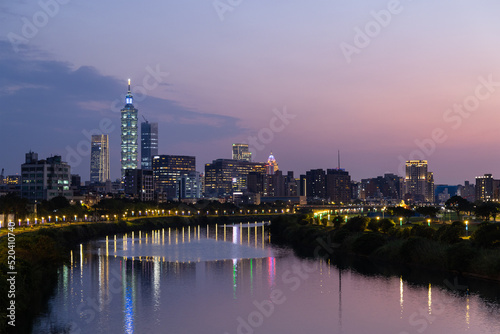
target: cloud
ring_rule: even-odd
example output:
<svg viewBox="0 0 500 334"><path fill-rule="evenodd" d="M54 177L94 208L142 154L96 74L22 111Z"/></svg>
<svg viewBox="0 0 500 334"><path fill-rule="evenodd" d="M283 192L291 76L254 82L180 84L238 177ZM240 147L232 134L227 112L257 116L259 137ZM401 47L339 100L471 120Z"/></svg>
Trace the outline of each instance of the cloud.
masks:
<svg viewBox="0 0 500 334"><path fill-rule="evenodd" d="M110 119L115 129L110 135L112 177L118 177L119 170L120 115L112 105L118 100L117 107L122 108L126 87L126 83L111 76L102 75L94 67L84 66L74 69L71 63L51 60L49 56L30 46L15 54L7 41L0 41L0 106L0 121L3 143L0 147L0 168L5 168L7 173L17 173L26 153L30 148L44 158L53 154L65 156L67 146L76 147L85 137L83 132L99 128L99 122L105 118ZM186 108L174 101L149 96L145 96L136 106L139 110L140 118L143 114L151 122L158 122L160 131L160 154L166 151L162 145L181 145L188 143L210 142L224 138L230 138L245 130L238 125L239 119L231 117L207 113ZM84 156L81 164L73 169L73 173L80 173L85 180L89 176L89 156Z"/></svg>

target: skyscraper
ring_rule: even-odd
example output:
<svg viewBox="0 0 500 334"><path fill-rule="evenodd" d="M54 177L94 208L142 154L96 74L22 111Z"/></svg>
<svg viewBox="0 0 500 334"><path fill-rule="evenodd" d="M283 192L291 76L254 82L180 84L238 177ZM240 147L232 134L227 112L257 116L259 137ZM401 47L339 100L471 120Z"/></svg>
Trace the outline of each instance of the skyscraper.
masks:
<svg viewBox="0 0 500 334"><path fill-rule="evenodd" d="M163 193L170 199L174 199L179 197L179 184L183 176L187 175L191 172L195 172L196 168L196 158L192 156L164 155L153 156L152 162L155 191Z"/></svg>
<svg viewBox="0 0 500 334"><path fill-rule="evenodd" d="M336 169L328 169L327 172L325 182L326 197L330 199L331 202L337 203L349 203L351 199L351 179L349 173L343 169L338 168Z"/></svg>
<svg viewBox="0 0 500 334"><path fill-rule="evenodd" d="M138 134L138 110L133 105L133 97L131 93L130 82L129 78L128 85L128 92L126 96L126 103L123 109L121 109L121 171L122 179L125 175L125 169L137 169L137 164L138 146L137 142Z"/></svg>
<svg viewBox="0 0 500 334"><path fill-rule="evenodd" d="M158 155L158 123L150 123L146 120L147 121L141 123L141 169L152 170L152 156Z"/></svg>
<svg viewBox="0 0 500 334"><path fill-rule="evenodd" d="M268 158L267 165L267 173L268 175L272 175L277 171L279 170L278 164L272 152Z"/></svg>
<svg viewBox="0 0 500 334"><path fill-rule="evenodd" d="M250 151L249 153L249 148L248 144L243 144L235 143L237 144L232 144L232 159L235 160L247 161L251 161L251 157L252 153Z"/></svg>
<svg viewBox="0 0 500 334"><path fill-rule="evenodd" d="M434 186L433 173L428 171L428 167L427 160L410 160L406 162L405 191L405 196L417 202L434 202Z"/></svg>
<svg viewBox="0 0 500 334"><path fill-rule="evenodd" d="M239 192L243 191L247 189L247 178L250 172L257 172L264 175L266 170L266 165L263 163L243 161L228 159L218 159L205 165L205 195L208 197L219 197L230 196L234 191ZM252 188L252 189L258 187L255 183ZM257 179L253 179L253 184Z"/></svg>
<svg viewBox="0 0 500 334"><path fill-rule="evenodd" d="M109 142L108 135L92 135L91 140L91 149L90 172L90 179L91 183L103 183L110 179L109 158Z"/></svg>
<svg viewBox="0 0 500 334"><path fill-rule="evenodd" d="M478 200L485 201L489 201L493 200L494 190L494 180L492 176L492 174L484 174L484 176L478 176L474 179L476 179L476 183L475 190L476 190L475 199Z"/></svg>

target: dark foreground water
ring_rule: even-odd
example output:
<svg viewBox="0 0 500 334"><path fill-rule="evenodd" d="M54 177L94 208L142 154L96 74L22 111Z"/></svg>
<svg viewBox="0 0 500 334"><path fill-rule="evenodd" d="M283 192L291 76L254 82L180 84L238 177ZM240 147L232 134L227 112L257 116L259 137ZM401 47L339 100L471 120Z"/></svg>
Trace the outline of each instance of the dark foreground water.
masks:
<svg viewBox="0 0 500 334"><path fill-rule="evenodd" d="M306 260L297 258L290 250L277 248L269 244L269 237L262 224L238 224L234 225L171 229L112 236L85 244L72 252L72 264L61 268L57 291L50 303L48 314L38 318L32 333L207 333L285 333L289 334L320 333L382 333L386 334L433 333L500 333L500 307L494 295L489 297L472 292L463 281L443 279L442 284L416 284L407 282L404 277L366 276L352 269L340 269L321 260Z"/></svg>

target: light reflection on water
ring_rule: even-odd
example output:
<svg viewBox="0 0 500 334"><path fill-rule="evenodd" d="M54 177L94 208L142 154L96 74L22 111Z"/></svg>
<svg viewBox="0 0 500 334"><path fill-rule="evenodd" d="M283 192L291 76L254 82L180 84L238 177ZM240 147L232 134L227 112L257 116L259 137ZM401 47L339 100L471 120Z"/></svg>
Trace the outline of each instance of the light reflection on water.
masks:
<svg viewBox="0 0 500 334"><path fill-rule="evenodd" d="M500 333L499 304L488 304L476 295L460 294L429 283L425 286L408 284L403 277L369 277L361 275L350 269L339 269L322 261L298 259L291 251L268 246L269 237L262 224L234 224L236 225L200 226L177 229L168 228L147 232L143 231L111 236L79 246L74 260L72 255L70 265L61 268L57 293L51 302L52 311L50 315L40 318L33 332L41 333L52 320L72 328L73 333L307 333L464 333Z"/></svg>

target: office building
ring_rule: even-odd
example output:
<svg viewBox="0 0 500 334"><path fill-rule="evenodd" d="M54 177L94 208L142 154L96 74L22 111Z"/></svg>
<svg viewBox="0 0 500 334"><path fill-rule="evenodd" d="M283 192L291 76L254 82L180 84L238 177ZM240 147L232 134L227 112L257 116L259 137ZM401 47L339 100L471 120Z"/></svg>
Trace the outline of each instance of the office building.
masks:
<svg viewBox="0 0 500 334"><path fill-rule="evenodd" d="M202 197L202 183L200 173L196 171L191 171L186 174L182 175L180 179L180 195L179 193L181 199L198 199Z"/></svg>
<svg viewBox="0 0 500 334"><path fill-rule="evenodd" d="M434 202L434 186L433 173L428 171L428 164L426 160L410 160L406 162L405 191L405 199L417 202Z"/></svg>
<svg viewBox="0 0 500 334"><path fill-rule="evenodd" d="M457 188L457 195L473 203L475 200L475 185L470 183L469 181L465 181L463 185L459 185Z"/></svg>
<svg viewBox="0 0 500 334"><path fill-rule="evenodd" d="M247 161L250 162L252 153L249 150L249 145L247 144L243 144L235 143L237 144L232 144L232 159L235 160Z"/></svg>
<svg viewBox="0 0 500 334"><path fill-rule="evenodd" d="M25 163L21 165L21 196L32 202L42 200L50 200L55 197L59 196L63 196L69 199L74 195L70 188L71 180L71 167L65 162L63 162L61 156L57 156L50 157L44 160L38 160L38 154L30 151L26 156Z"/></svg>
<svg viewBox="0 0 500 334"><path fill-rule="evenodd" d="M254 172L266 174L266 163L251 162L229 159L218 159L210 163L205 165L205 197L219 197L232 196L234 191L238 192L247 191L247 178L250 172ZM256 180L255 187L260 187L257 177Z"/></svg>
<svg viewBox="0 0 500 334"><path fill-rule="evenodd" d="M168 199L179 199L179 184L181 181L182 176L188 175L191 172L196 172L196 160L194 156L163 155L158 155L153 157L152 162L154 182L155 184L155 191L158 192L165 193Z"/></svg>
<svg viewBox="0 0 500 334"><path fill-rule="evenodd" d="M320 199L321 200L326 199L326 175L324 169L316 169L307 171L305 177L301 176L301 181L302 187L306 192L301 192L300 196L307 196L307 200L316 200Z"/></svg>
<svg viewBox="0 0 500 334"><path fill-rule="evenodd" d="M484 174L483 176L479 176L475 178L476 180L475 191L476 189L475 198L476 200L485 201L492 201L494 198L494 180L492 176L492 174Z"/></svg>
<svg viewBox="0 0 500 334"><path fill-rule="evenodd" d="M110 178L109 151L109 142L108 135L92 135L91 140L91 148L90 171L90 183L103 183Z"/></svg>
<svg viewBox="0 0 500 334"><path fill-rule="evenodd" d="M141 123L141 169L152 170L152 157L158 155L158 123L150 123L146 120L147 121Z"/></svg>
<svg viewBox="0 0 500 334"><path fill-rule="evenodd" d="M336 168L338 169L328 169L326 175L325 179L326 187L326 197L330 202L334 202L335 204L344 203L342 204L349 203L351 199L351 179L349 173L343 169Z"/></svg>
<svg viewBox="0 0 500 334"><path fill-rule="evenodd" d="M125 190L125 194L132 196L132 197L141 201L154 201L154 193L153 172L152 170L132 169L127 169L125 172L124 185Z"/></svg>
<svg viewBox="0 0 500 334"><path fill-rule="evenodd" d="M123 109L121 109L121 173L122 179L125 175L125 169L136 169L138 162L138 146L137 142L138 136L138 111L133 104L133 97L131 93L130 82L129 78L128 85L128 92L126 96L126 103Z"/></svg>

